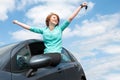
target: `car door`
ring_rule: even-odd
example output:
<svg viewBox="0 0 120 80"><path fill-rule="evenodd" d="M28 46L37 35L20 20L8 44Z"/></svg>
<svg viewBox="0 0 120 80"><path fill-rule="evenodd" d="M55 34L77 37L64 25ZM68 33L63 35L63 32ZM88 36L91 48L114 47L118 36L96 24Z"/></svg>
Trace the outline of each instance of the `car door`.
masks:
<svg viewBox="0 0 120 80"><path fill-rule="evenodd" d="M53 68L48 68L51 69L46 71L50 72L48 71L52 72L50 71L54 72L49 74L51 76L48 76L48 75L40 79L43 80L49 80L47 79L52 80L80 80L79 76L80 76L79 72L77 71L78 69L78 67L76 67L74 62L75 62L70 56L66 50L64 49L63 48L61 55L62 55L62 59L60 64L52 69Z"/></svg>
<svg viewBox="0 0 120 80"><path fill-rule="evenodd" d="M27 71L28 71L27 67L29 67L27 65L22 63L22 59L20 62L19 58L22 57L24 57L27 62L30 58L31 56L31 55L29 51L29 49L28 45L24 43L24 44L17 45L11 52L11 66L12 80L29 80L31 79L27 79L26 76L25 77Z"/></svg>
<svg viewBox="0 0 120 80"><path fill-rule="evenodd" d="M80 77L81 79L80 73L81 75L80 70L80 68L77 63L69 54L67 50L63 49L62 54L61 52L62 58L61 63L58 65L54 67L50 66L43 68L41 68L36 71L35 70L35 75L28 77L27 78L27 79L34 80L49 80L47 79L52 80L81 80Z"/></svg>
<svg viewBox="0 0 120 80"><path fill-rule="evenodd" d="M64 56L63 61L62 69L63 67L64 69L64 73L66 77L66 80L81 80L82 72L81 74L81 69L82 69L78 63L74 58L74 57L70 55L68 51L64 48L63 47L62 54L64 54L63 58Z"/></svg>

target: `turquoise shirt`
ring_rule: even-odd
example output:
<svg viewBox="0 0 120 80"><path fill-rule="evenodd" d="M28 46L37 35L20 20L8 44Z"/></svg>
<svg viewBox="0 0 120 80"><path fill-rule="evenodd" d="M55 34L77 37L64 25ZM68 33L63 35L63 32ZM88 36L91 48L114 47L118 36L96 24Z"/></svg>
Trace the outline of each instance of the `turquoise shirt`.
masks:
<svg viewBox="0 0 120 80"><path fill-rule="evenodd" d="M31 27L30 30L31 31L42 34L43 36L43 40L46 48L44 49L44 53L52 53L56 52L61 53L62 47L62 33L66 27L70 24L70 22L66 20L66 21L61 24L62 25L56 26L51 32L50 29L48 27L40 28L35 27Z"/></svg>

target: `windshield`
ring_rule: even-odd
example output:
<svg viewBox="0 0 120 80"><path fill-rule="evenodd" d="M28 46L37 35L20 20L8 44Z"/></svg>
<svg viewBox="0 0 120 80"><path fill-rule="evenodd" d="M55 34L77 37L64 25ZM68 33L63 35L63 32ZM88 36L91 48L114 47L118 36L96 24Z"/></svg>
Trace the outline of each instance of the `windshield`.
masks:
<svg viewBox="0 0 120 80"><path fill-rule="evenodd" d="M9 45L8 45L0 47L0 69L3 65L4 63L5 65L5 61L10 58L10 54L9 54L11 50L16 44L11 44Z"/></svg>
<svg viewBox="0 0 120 80"><path fill-rule="evenodd" d="M17 44L10 44L12 45L8 45L6 46L0 47L0 57L10 50L13 49L11 48Z"/></svg>

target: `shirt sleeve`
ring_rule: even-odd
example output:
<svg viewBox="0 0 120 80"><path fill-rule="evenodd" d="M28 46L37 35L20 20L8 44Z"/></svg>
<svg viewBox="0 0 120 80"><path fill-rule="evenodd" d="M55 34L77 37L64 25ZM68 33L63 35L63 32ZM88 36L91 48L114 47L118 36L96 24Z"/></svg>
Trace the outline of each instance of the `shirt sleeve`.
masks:
<svg viewBox="0 0 120 80"><path fill-rule="evenodd" d="M63 22L60 26L62 31L71 23L67 20Z"/></svg>
<svg viewBox="0 0 120 80"><path fill-rule="evenodd" d="M30 26L30 31L37 33L43 34L43 28L31 27Z"/></svg>

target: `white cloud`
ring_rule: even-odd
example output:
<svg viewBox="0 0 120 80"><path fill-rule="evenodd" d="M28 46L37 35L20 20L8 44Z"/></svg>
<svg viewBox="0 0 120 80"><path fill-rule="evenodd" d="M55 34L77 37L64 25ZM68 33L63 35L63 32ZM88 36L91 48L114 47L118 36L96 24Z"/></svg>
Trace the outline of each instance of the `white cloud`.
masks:
<svg viewBox="0 0 120 80"><path fill-rule="evenodd" d="M103 47L100 49L106 53L117 54L119 54L120 52L120 45L109 45L107 46Z"/></svg>
<svg viewBox="0 0 120 80"><path fill-rule="evenodd" d="M15 1L13 0L0 0L0 20L3 21L7 19L8 19L8 17L7 13L11 11L15 8Z"/></svg>
<svg viewBox="0 0 120 80"><path fill-rule="evenodd" d="M112 43L113 44L115 42L120 42L120 34L117 34L117 32L120 31L120 30L117 31L115 30L116 31L112 31L109 33L110 32L100 35L101 36L96 36L85 40L85 39L81 41L81 40L72 44L74 44L74 46L77 45L81 45L80 48L81 51L90 51L94 49L101 49L101 47L104 51L103 47L104 49L105 45L110 45ZM117 51L119 51L120 47L119 49L119 46ZM107 49L109 48L105 49L105 50L109 50ZM117 45L119 45L118 43Z"/></svg>
<svg viewBox="0 0 120 80"><path fill-rule="evenodd" d="M99 59L94 60L94 59L89 60L89 63L87 64L88 68L85 70L87 70L87 74L86 74L89 80L94 80L92 79L98 80L102 80L100 79L105 80L110 80L105 78L108 77L108 75L112 74L112 72L113 70L115 74L116 73L116 75L120 74L116 72L114 71L119 71L120 69L119 70L120 64L119 60L120 56L116 55L117 56L110 57L106 57ZM110 79L115 80L113 78ZM115 76L118 77L120 76Z"/></svg>
<svg viewBox="0 0 120 80"><path fill-rule="evenodd" d="M19 0L17 1L16 2L16 6L17 10L22 10L26 9L26 7L33 5L34 5L46 2L45 0Z"/></svg>
<svg viewBox="0 0 120 80"><path fill-rule="evenodd" d="M66 28L64 32L63 33L63 38L67 38L75 36L74 35L73 31L69 28Z"/></svg>
<svg viewBox="0 0 120 80"><path fill-rule="evenodd" d="M67 19L71 14L77 6L74 5L80 5L81 1L82 0L76 0L72 1L74 0L70 1L64 0L60 1L50 0L45 0L44 3L45 4L41 4L37 6L32 7L34 8L29 9L27 13L26 14L27 18L31 21L32 21L33 24L45 24L45 19L48 14L52 12L53 12L59 15L61 19ZM89 10L91 10L93 6L93 3L92 2L88 2L91 4ZM85 11L81 11L80 14L83 14L84 12ZM42 0L41 2L43 2Z"/></svg>
<svg viewBox="0 0 120 80"><path fill-rule="evenodd" d="M43 16L45 17L44 15L46 15L46 12L53 12L55 11L56 13L60 13L60 15L63 19L64 16L61 15L63 15L62 13L66 13L67 11L67 14L63 14L65 15L66 16L71 13L71 10L73 10L74 6L71 5L76 5L80 4L82 0L73 0L69 1L65 0L60 1L52 0L18 0L20 1L14 0L0 0L0 9L1 7L0 14L0 20L3 21L7 19L8 17L7 13L16 9L19 10L24 10L28 8L28 7L32 9L28 10L27 9L28 13L26 14L28 18L29 20L30 18L33 22L37 22L35 21L38 20L39 23L41 22L42 24L42 21L39 22L39 21L40 20L36 19L36 15L34 18L33 15L38 14L38 10L39 11L39 15L37 15L37 17L42 20L43 18ZM32 11L36 11L37 12L32 12ZM31 16L28 14L32 14ZM37 5L39 6L36 6ZM29 13L30 12L32 13Z"/></svg>
<svg viewBox="0 0 120 80"><path fill-rule="evenodd" d="M37 6L29 10L26 14L26 15L28 18L29 19L33 21L33 24L41 24L39 23L44 24L45 24L45 20L48 14L51 14L49 13L53 12L59 15L60 17L60 18L64 19L68 17L68 15L70 15L72 9L73 11L73 6L67 5L68 4L63 3L65 4L55 4L53 5L49 4ZM66 5L68 6L66 7L65 8Z"/></svg>
<svg viewBox="0 0 120 80"><path fill-rule="evenodd" d="M78 36L83 37L81 36L86 37L87 37L99 35L106 33L109 33L118 27L116 26L119 25L120 21L120 13L116 13L116 14L100 16L101 15L96 15L98 16L94 19L89 20L85 20L83 21L81 26L77 25L76 25L74 29L69 28L65 30L67 31L64 32L65 37L64 35L65 38L67 35L67 39L69 35L69 37Z"/></svg>
<svg viewBox="0 0 120 80"><path fill-rule="evenodd" d="M106 76L105 79L106 80L120 80L120 74L110 74Z"/></svg>
<svg viewBox="0 0 120 80"><path fill-rule="evenodd" d="M29 31L23 30L19 30L21 31L18 31L10 33L12 35L12 39L20 41L22 40L31 39L42 39L40 34L34 33Z"/></svg>
<svg viewBox="0 0 120 80"><path fill-rule="evenodd" d="M19 0L21 1L16 1L17 5L16 3L17 9L22 10L23 9L27 6L38 4L39 5L53 5L65 3L77 5L75 4L79 4L77 3L83 1L81 0L70 0L72 1L62 0L58 1L54 0Z"/></svg>

